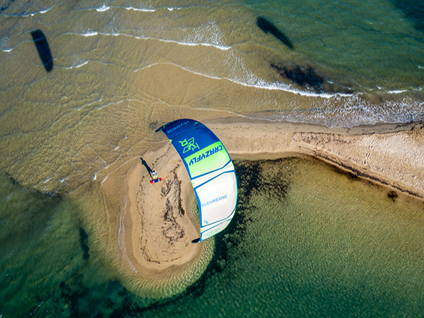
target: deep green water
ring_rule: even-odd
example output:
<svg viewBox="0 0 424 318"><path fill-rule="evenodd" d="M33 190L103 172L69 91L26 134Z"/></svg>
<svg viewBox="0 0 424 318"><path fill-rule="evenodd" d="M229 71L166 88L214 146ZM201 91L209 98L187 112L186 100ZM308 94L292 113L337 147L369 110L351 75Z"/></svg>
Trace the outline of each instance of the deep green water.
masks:
<svg viewBox="0 0 424 318"><path fill-rule="evenodd" d="M112 269L101 260L91 239L90 232L78 219L78 207L65 198L50 197L21 187L8 177L2 176L0 259L0 313L2 317L260 317L422 317L424 310L424 244L424 203L400 195L342 172L317 160L291 158L274 161L236 162L240 194L237 213L230 227L216 238L216 248L212 262L200 279L183 293L172 298L157 300L142 299L130 293L115 280Z"/></svg>

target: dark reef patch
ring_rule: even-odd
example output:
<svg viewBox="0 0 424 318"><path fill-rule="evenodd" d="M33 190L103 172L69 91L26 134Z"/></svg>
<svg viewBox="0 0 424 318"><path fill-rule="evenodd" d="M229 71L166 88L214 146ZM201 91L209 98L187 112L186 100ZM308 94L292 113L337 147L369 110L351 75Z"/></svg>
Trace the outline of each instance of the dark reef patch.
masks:
<svg viewBox="0 0 424 318"><path fill-rule="evenodd" d="M80 245L83 252L83 258L84 260L88 260L89 256L90 256L88 252L89 252L89 248L87 243L88 239L88 235L84 229L85 228L80 227L79 229L80 241Z"/></svg>
<svg viewBox="0 0 424 318"><path fill-rule="evenodd" d="M395 191L391 191L387 193L388 198L389 198L394 202L395 202L398 196L398 195Z"/></svg>
<svg viewBox="0 0 424 318"><path fill-rule="evenodd" d="M289 80L293 83L305 89L313 91L317 93L344 93L348 94L352 93L352 90L346 87L330 83L323 77L318 74L315 69L310 66L305 68L295 64L287 65L272 63L271 62L270 66L277 71L278 76Z"/></svg>
<svg viewBox="0 0 424 318"><path fill-rule="evenodd" d="M239 196L248 198L247 204L250 204L250 199L252 195L256 193L267 196L269 198L276 199L282 202L285 200L289 189L289 173L283 169L286 161L290 160L290 158L284 158L286 159L270 160L246 161L238 161L235 163L235 167L238 178L239 188ZM273 173L271 174L267 173L265 168L267 168L271 164Z"/></svg>
<svg viewBox="0 0 424 318"><path fill-rule="evenodd" d="M286 169L291 158L274 160L242 161L234 161L235 170L237 175L237 179L239 192L238 197L238 201L235 215L227 230L217 236L217 252L220 248L222 259L217 262L222 265L227 263L227 259L228 249L238 247L245 239L246 231L249 223L253 222L253 218L257 207L251 203L252 198L257 195L264 196L270 199L277 200L283 203L287 196L290 186L291 174L290 170ZM237 254L232 254L243 256L252 252L238 249Z"/></svg>
<svg viewBox="0 0 424 318"><path fill-rule="evenodd" d="M316 74L314 70L310 66L306 69L301 68L299 65L295 65L294 67L290 69L284 66L280 66L272 64L270 66L278 71L279 75L290 80L294 83L302 87L308 87L320 92L322 91L322 87L324 83L324 79Z"/></svg>
<svg viewBox="0 0 424 318"><path fill-rule="evenodd" d="M113 307L118 306L125 307L128 302L128 293L124 293L124 297L118 297L116 303L111 303L110 297L99 297L99 295L114 294L121 294L122 291L125 291L120 284L114 281L88 288L81 282L85 279L81 273L66 281L62 281L50 294L43 296L43 306L37 305L23 316L43 317L52 316L52 310L57 317L124 317L111 315L113 312ZM132 311L128 311L127 317L138 317L136 312ZM43 310L47 303L50 309L47 313ZM38 314L34 315L35 311Z"/></svg>
<svg viewBox="0 0 424 318"><path fill-rule="evenodd" d="M265 18L263 17L258 17L257 20L256 24L265 34L269 33L271 34L282 43L291 49L293 49L293 44L285 34L281 32L278 28Z"/></svg>
<svg viewBox="0 0 424 318"><path fill-rule="evenodd" d="M20 186L20 184L15 178L10 175L11 174L6 173L6 175L10 181L13 185Z"/></svg>
<svg viewBox="0 0 424 318"><path fill-rule="evenodd" d="M13 177L7 173L2 173L0 176L0 203L10 202L14 204L4 205L4 209L0 215L0 224L6 228L13 227L16 233L26 233L25 239L15 241L16 245L11 245L7 237L0 237L0 250L13 250L16 254L21 250L25 250L28 248L25 242L29 242L36 241L43 231L55 213L61 208L64 201L62 197L48 193L43 193L31 188L24 187ZM15 224L13 216L20 216L21 221ZM2 241L4 238L5 242Z"/></svg>

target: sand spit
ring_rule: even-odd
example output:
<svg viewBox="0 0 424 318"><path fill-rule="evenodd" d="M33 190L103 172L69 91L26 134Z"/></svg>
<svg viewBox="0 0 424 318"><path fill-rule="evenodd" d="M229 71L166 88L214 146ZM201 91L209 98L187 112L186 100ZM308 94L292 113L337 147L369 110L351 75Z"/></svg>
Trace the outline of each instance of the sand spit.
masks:
<svg viewBox="0 0 424 318"><path fill-rule="evenodd" d="M424 199L424 122L405 124L387 124L349 128L330 128L317 125L287 123L251 120L234 116L221 119L209 120L205 122L223 142L233 159L272 159L290 156L303 155L311 155L352 173L357 176L365 178L419 198Z"/></svg>
<svg viewBox="0 0 424 318"><path fill-rule="evenodd" d="M138 157L130 161L126 167L115 173L116 177L110 176L102 186L107 201L112 202L111 197L124 196L123 205L115 204L115 210L120 210L116 223L118 235L110 235L109 240L119 249L115 260L125 286L137 294L158 297L170 296L182 291L200 277L211 259L213 251L213 239L194 245L191 241L199 236L199 224L194 193L184 166L177 153L164 136L157 148L141 155L150 168L157 171L163 182L151 184L148 169ZM273 123L236 117L202 120L222 140L233 159L273 159L291 156L300 156L309 155L326 161L360 177L385 185L395 191L400 191L424 200L424 123L359 127L351 129L332 129L320 126L286 123ZM125 191L121 193L122 184L115 181L124 179Z"/></svg>

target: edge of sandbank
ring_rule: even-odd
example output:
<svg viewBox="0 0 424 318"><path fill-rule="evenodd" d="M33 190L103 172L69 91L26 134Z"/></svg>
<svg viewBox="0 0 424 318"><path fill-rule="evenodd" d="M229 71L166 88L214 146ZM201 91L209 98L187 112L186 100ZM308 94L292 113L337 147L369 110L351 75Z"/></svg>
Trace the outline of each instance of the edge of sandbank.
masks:
<svg viewBox="0 0 424 318"><path fill-rule="evenodd" d="M306 123L294 123L286 121L270 121L232 115L224 117L207 119L202 122L213 130L223 142L233 159L258 160L272 160L291 156L300 157L307 155L315 157L341 169L357 177L362 178L424 201L424 147L419 145L424 145L424 121L401 123L382 123L371 125L356 126L351 128L341 127L328 127L323 125ZM248 138L250 146L245 149L239 145L244 143ZM234 141L237 135L245 140ZM273 140L267 143L267 138Z"/></svg>

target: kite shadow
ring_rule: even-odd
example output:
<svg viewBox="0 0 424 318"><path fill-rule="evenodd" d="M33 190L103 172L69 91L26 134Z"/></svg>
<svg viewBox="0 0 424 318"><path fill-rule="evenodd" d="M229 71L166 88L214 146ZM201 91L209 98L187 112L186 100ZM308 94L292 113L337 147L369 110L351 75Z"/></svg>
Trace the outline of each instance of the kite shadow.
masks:
<svg viewBox="0 0 424 318"><path fill-rule="evenodd" d="M49 72L53 69L53 58L46 38L44 34L41 30L37 30L32 32L31 33L32 37L35 45L39 54L41 60L46 71Z"/></svg>
<svg viewBox="0 0 424 318"><path fill-rule="evenodd" d="M293 45L292 43L287 36L280 31L280 30L264 17L258 17L256 23L259 28L265 33L269 33L271 34L277 39L285 45L291 49L293 49Z"/></svg>

